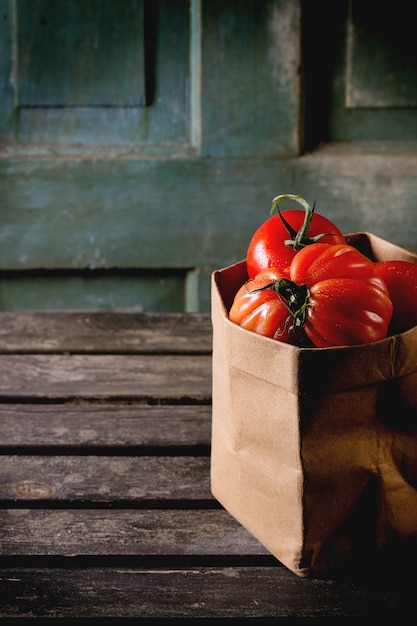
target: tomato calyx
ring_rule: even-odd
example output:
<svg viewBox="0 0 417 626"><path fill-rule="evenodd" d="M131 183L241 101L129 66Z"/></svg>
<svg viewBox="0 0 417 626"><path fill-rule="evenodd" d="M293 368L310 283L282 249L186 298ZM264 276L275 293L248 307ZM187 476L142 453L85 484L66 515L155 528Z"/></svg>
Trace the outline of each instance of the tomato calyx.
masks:
<svg viewBox="0 0 417 626"><path fill-rule="evenodd" d="M245 283L245 288L248 293L254 293L269 289L274 290L290 314L287 320L286 327L295 331L303 327L305 323L310 292L306 284L298 285L289 279L283 277L250 291ZM292 319L292 323L289 327L289 325Z"/></svg>
<svg viewBox="0 0 417 626"><path fill-rule="evenodd" d="M282 194L277 196L273 199L272 206L270 211L271 215L276 208L285 228L291 238L284 240L284 245L292 248L297 251L310 244L315 243L325 236L334 235L334 233L321 233L313 237L309 237L308 234L315 209L315 202L312 207L305 199L298 195L292 194ZM304 221L300 229L297 231L290 225L281 212L278 206L283 200L293 200L300 204L305 210L305 214Z"/></svg>

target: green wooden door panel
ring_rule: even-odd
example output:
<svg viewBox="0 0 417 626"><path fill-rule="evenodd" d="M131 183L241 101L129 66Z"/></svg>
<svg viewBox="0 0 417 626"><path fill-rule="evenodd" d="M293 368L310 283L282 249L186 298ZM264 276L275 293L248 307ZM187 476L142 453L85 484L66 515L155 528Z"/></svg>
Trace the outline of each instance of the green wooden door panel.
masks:
<svg viewBox="0 0 417 626"><path fill-rule="evenodd" d="M54 271L32 273L26 272L10 273L0 272L0 310L44 309L62 309L75 308L90 309L132 309L140 311L149 310L163 312L187 310L186 291L185 287L186 277L181 273L170 271L164 274L149 272L95 272L68 272L62 273Z"/></svg>
<svg viewBox="0 0 417 626"><path fill-rule="evenodd" d="M16 280L15 272L32 272L42 268L42 280L56 279L55 273L58 269L70 271L69 277L62 273L62 280L72 280L71 271L78 275L84 269L91 286L100 273L110 269L121 277L127 270L137 278L152 269L166 281L172 272L180 279L181 295L177 294L188 310L210 310L210 271L244 258L251 235L256 227L268 217L273 195L296 191L317 205L317 209L336 221L345 232L367 230L417 252L417 227L415 199L417 192L417 155L351 154L329 150L314 154L291 160L241 160L217 159L173 161L135 161L63 162L59 168L52 162L37 163L36 167L26 161L0 164L0 195L2 199L0 241L0 266L9 278ZM124 306L127 297L123 293L125 283L120 277L120 295L114 294L113 306ZM146 300L146 306L152 309L152 303ZM63 294L71 289L63 286ZM162 307L155 297L155 306Z"/></svg>
<svg viewBox="0 0 417 626"><path fill-rule="evenodd" d="M416 189L417 155L362 155L324 150L318 154L282 162L247 160L237 163L231 160L149 161L145 164L137 161L84 163L65 162L59 170L54 164L41 163L30 173L26 162L10 164L0 163L1 228L0 233L0 267L5 270L61 269L82 270L102 270L107 268L148 269L169 268L191 270L196 267L231 263L245 255L251 233L269 215L272 199L276 194L297 191L342 226L344 230L367 229L412 249L417 246Z"/></svg>
<svg viewBox="0 0 417 626"><path fill-rule="evenodd" d="M298 70L300 57L299 36L299 26L300 14L299 3L280 0L225 2L221 0L203 1L202 10L203 36L202 43L202 154L207 156L254 157L293 157L300 153L300 79Z"/></svg>
<svg viewBox="0 0 417 626"><path fill-rule="evenodd" d="M93 154L123 156L128 148L130 153L133 147L143 153L150 146L155 153L161 145L161 152L177 152L177 145L189 145L189 101L190 97L189 56L189 0L161 0L157 3L143 0L41 0L0 0L0 7L3 17L0 23L0 67L1 71L0 134L5 142L4 149L8 155L26 155L36 159L47 153L54 156L89 155L94 145Z"/></svg>
<svg viewBox="0 0 417 626"><path fill-rule="evenodd" d="M61 269L148 268L192 268L227 261L233 262L236 253L243 254L245 239L256 223L268 216L273 195L289 185L290 169L285 161L280 168L272 161L246 160L242 161L209 159L173 160L65 160L59 164L53 161L0 161L0 195L2 199L0 241L0 267L7 269L57 268Z"/></svg>
<svg viewBox="0 0 417 626"><path fill-rule="evenodd" d="M303 2L303 60L306 103L306 147L311 149L321 142L402 141L417 141L417 47L414 30L413 5L405 0L393 4L356 0L318 0L312 3L307 0Z"/></svg>
<svg viewBox="0 0 417 626"><path fill-rule="evenodd" d="M188 0L163 0L145 3L143 20L139 1L87 0L80 4L72 0L29 2L33 10L27 13L22 10L24 4L0 0L3 16L0 49L4 67L2 71L4 99L0 103L2 134L12 143L7 152L32 156L90 154L94 146L99 146L97 153L103 156L103 146L111 145L111 154L124 156L125 148L146 154L157 149L164 155L169 147L175 156L180 146L201 148L201 154L207 156L293 156L299 153L300 130L299 27L300 12L298 3L287 0L243 0L235 2ZM70 55L72 43L78 40L81 29L84 43ZM135 40L134 33L139 36L142 24L148 39ZM51 38L42 36L45 30L56 34ZM91 16L89 21L80 20L84 12ZM143 101L144 90L147 106L135 106ZM112 71L114 65L122 67L123 72ZM59 41L58 54L50 54ZM97 70L99 78L89 80ZM117 27L117 35L107 38ZM85 63L85 48L90 51ZM105 74L99 70L109 65ZM55 10L48 13L49 3ZM159 6L153 12L148 7Z"/></svg>
<svg viewBox="0 0 417 626"><path fill-rule="evenodd" d="M101 106L142 106L146 104L145 93L144 30L143 0L133 0L117 2L110 0L81 0L74 2L67 0L39 0L32 2L17 0L16 47L17 52L16 89L20 107Z"/></svg>
<svg viewBox="0 0 417 626"><path fill-rule="evenodd" d="M355 0L352 4L349 18L347 44L347 77L345 93L346 106L350 108L417 108L417 46L415 38L415 21L411 17L409 1L399 0L395 5L388 3L379 3L377 20L375 17L375 7L372 3Z"/></svg>
<svg viewBox="0 0 417 626"><path fill-rule="evenodd" d="M351 0L119 0L0 0L0 308L133 308L143 310L210 310L210 272L243 258L254 229L269 216L272 198L279 193L300 193L346 232L365 229L417 252L416 206L417 184L416 59L413 37L402 43L398 33L403 18L409 33L409 6L400 0L392 24L385 6Z"/></svg>
<svg viewBox="0 0 417 626"><path fill-rule="evenodd" d="M0 0L0 135L2 143L13 133L14 127L14 87L15 81L12 64L14 42L13 35L13 4L11 0Z"/></svg>

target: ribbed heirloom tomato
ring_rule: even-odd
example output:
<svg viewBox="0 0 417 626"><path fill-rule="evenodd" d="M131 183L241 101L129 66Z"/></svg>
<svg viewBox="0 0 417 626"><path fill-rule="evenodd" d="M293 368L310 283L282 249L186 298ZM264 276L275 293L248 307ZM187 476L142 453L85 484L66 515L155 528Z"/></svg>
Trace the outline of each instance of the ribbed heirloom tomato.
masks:
<svg viewBox="0 0 417 626"><path fill-rule="evenodd" d="M353 246L346 244L337 244L315 243L305 248L294 257L289 269L289 276L291 280L298 284L305 283L309 288L315 283L322 280L330 278L366 278L375 274L374 263Z"/></svg>
<svg viewBox="0 0 417 626"><path fill-rule="evenodd" d="M286 342L289 341L289 327L288 320L290 316L287 308L275 289L267 287L280 280L280 272L275 269L267 269L262 271L254 278L242 285L236 294L231 308L229 312L229 319L246 329L258 334Z"/></svg>
<svg viewBox="0 0 417 626"><path fill-rule="evenodd" d="M273 267L285 273L296 253L303 248L318 241L329 243L346 243L345 237L334 223L320 214L314 212L314 206L312 207L300 196L292 194L282 194L273 199L271 211L278 210L278 214L267 219L255 232L249 244L247 252L247 266L248 276L253 279L261 270ZM294 200L304 207L304 211L300 209L291 209L280 212L278 206L283 200Z"/></svg>
<svg viewBox="0 0 417 626"><path fill-rule="evenodd" d="M388 261L374 262L374 270L377 275L383 278L387 285L394 308L391 324L391 328L393 333L403 332L417 325L417 265L411 262L399 260L392 260Z"/></svg>
<svg viewBox="0 0 417 626"><path fill-rule="evenodd" d="M388 328L392 313L392 304L387 290L379 281L375 281L375 277L371 276L367 278L337 278L322 280L311 286L304 324L305 333L317 347L323 347L349 345L369 343L383 339L387 336Z"/></svg>
<svg viewBox="0 0 417 626"><path fill-rule="evenodd" d="M386 337L393 312L393 306L386 283L381 277L375 274L374 263L351 245L334 245L315 243L301 250L294 258L290 267L290 277L295 285L305 284L309 292L306 301L305 307L300 313L296 312L300 317L297 323L303 326L306 334L316 347L351 345L374 342Z"/></svg>
<svg viewBox="0 0 417 626"><path fill-rule="evenodd" d="M289 269L289 278L280 276L278 269L270 272L270 279L275 275L279 277L276 281L263 279L260 284L257 277L243 286L252 297L258 296L263 291L254 291L252 285L269 292L275 292L287 310L287 319L279 318L280 329L285 328L285 334L279 338L300 344L304 335L317 347L325 347L364 344L386 338L393 311L393 306L386 283L382 277L375 273L374 263L349 244L335 244L313 243L299 251L294 257ZM238 307L242 292L242 287L236 295L232 308ZM246 327L257 332L256 327ZM230 320L240 323L239 318Z"/></svg>

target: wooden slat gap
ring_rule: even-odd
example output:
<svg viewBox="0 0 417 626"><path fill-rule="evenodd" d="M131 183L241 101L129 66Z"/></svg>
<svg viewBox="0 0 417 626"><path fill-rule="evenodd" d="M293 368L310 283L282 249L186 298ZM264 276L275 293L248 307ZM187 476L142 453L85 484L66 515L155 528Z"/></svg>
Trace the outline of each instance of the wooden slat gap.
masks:
<svg viewBox="0 0 417 626"><path fill-rule="evenodd" d="M217 500L204 498L188 500L183 498L162 500L157 498L151 499L131 500L133 499L99 501L91 498L87 500L74 500L64 499L60 500L46 499L6 499L0 500L0 510L8 509L17 510L44 510L105 510L109 509L114 510L202 510L219 510L223 508Z"/></svg>
<svg viewBox="0 0 417 626"><path fill-rule="evenodd" d="M161 398L149 397L109 396L91 397L85 396L81 397L65 396L44 396L40 397L34 396L14 396L0 395L0 404L11 404L22 405L31 404L42 405L61 404L81 405L90 404L107 406L109 403L113 404L129 406L135 405L158 406L211 406L212 401L211 397L204 398L200 399L191 397L175 398L171 398L165 397Z"/></svg>
<svg viewBox="0 0 417 626"><path fill-rule="evenodd" d="M84 446L78 444L76 445L53 445L49 446L37 445L10 445L6 446L0 445L0 456L19 455L64 456L126 456L145 457L149 456L168 457L186 456L191 457L201 456L206 457L210 456L210 444L182 445L122 445L98 445L88 444Z"/></svg>
<svg viewBox="0 0 417 626"><path fill-rule="evenodd" d="M201 555L162 555L157 554L153 555L79 555L72 556L52 555L32 555L0 556L0 573L2 568L66 568L73 568L92 569L97 567L112 568L121 568L128 567L140 573L145 573L148 568L162 569L168 567L174 569L194 568L198 570L208 567L212 568L261 567L283 567L281 563L271 555L267 554L257 555L250 554L246 555L209 554Z"/></svg>

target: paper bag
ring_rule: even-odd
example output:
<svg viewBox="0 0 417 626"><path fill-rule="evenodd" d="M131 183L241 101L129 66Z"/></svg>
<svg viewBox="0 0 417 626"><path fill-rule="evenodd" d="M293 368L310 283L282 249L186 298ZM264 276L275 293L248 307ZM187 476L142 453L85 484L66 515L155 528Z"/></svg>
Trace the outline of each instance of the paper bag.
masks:
<svg viewBox="0 0 417 626"><path fill-rule="evenodd" d="M282 563L300 577L340 567L390 544L395 545L417 537L417 327L375 343L348 347L322 348L301 348L257 335L228 320L228 312L236 292L247 278L246 263L242 262L212 273L213 366L213 397L211 471L211 490L216 499ZM348 236L348 241L374 260L400 259L417 262L417 256L371 234L359 233Z"/></svg>

